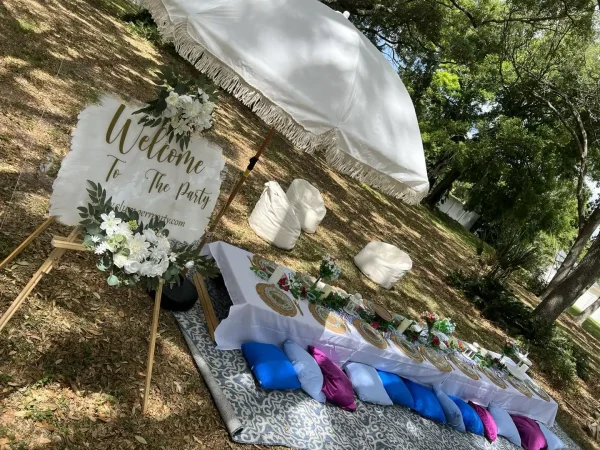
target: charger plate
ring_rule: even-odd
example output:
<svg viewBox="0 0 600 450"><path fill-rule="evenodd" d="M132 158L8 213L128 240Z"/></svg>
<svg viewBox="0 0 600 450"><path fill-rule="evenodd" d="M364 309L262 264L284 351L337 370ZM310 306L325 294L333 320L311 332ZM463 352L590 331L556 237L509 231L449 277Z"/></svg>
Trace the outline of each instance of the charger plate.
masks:
<svg viewBox="0 0 600 450"><path fill-rule="evenodd" d="M345 322L343 318L335 312L330 310L326 308L321 305L314 303L309 303L309 310L314 318L322 325L327 329L333 332L340 334L345 334L347 330Z"/></svg>
<svg viewBox="0 0 600 450"><path fill-rule="evenodd" d="M402 351L405 355L418 362L421 363L424 361L424 358L419 351L417 347L411 344L406 340L400 337L395 334L392 334L391 339L397 348Z"/></svg>
<svg viewBox="0 0 600 450"><path fill-rule="evenodd" d="M368 342L374 346L381 349L386 349L388 345L387 342L380 332L377 331L368 324L361 319L357 318L352 321L354 326L362 337Z"/></svg>
<svg viewBox="0 0 600 450"><path fill-rule="evenodd" d="M491 382L502 389L506 389L507 385L505 381L497 374L496 374L494 370L490 368L483 368L479 370L481 370Z"/></svg>
<svg viewBox="0 0 600 450"><path fill-rule="evenodd" d="M453 368L444 355L437 351L431 348L424 345L420 345L419 349L423 356L430 362L439 370L443 372L450 372L454 370Z"/></svg>
<svg viewBox="0 0 600 450"><path fill-rule="evenodd" d="M259 283L256 287L256 290L259 296L267 306L276 312L284 316L294 317L297 313L297 308L293 300L289 297L276 285L263 283Z"/></svg>
<svg viewBox="0 0 600 450"><path fill-rule="evenodd" d="M548 402L552 401L551 400L550 396L538 385L531 380L526 378L525 382L528 388L539 397L544 400Z"/></svg>
<svg viewBox="0 0 600 450"><path fill-rule="evenodd" d="M476 369L463 360L461 356L454 354L456 353L452 353L448 355L448 359L464 374L470 378L474 380L479 380L481 376L477 373Z"/></svg>

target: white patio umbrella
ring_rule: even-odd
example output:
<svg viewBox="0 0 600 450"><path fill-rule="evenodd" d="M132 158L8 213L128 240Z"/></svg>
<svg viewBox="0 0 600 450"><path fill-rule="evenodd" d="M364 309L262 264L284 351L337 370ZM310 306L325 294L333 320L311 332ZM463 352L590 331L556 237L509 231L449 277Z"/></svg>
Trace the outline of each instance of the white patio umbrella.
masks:
<svg viewBox="0 0 600 450"><path fill-rule="evenodd" d="M254 111L261 119L288 138L297 147L309 152L323 147L329 166L409 203L418 203L426 194L429 188L423 149L416 115L409 94L389 62L374 45L342 15L315 0L140 0L141 5L150 11L164 37L174 43L179 54Z"/></svg>

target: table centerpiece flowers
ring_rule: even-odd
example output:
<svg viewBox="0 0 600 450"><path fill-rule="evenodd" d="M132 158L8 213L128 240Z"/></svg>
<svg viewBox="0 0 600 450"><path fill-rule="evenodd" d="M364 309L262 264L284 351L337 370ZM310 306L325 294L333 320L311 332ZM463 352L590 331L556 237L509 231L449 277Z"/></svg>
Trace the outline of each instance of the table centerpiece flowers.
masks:
<svg viewBox="0 0 600 450"><path fill-rule="evenodd" d="M435 321L433 326L433 330L443 333L448 336L454 333L456 326L448 317Z"/></svg>
<svg viewBox="0 0 600 450"><path fill-rule="evenodd" d="M425 323L428 329L428 332L430 335L433 330L434 326L439 319L439 315L436 313L428 311L421 313L421 318Z"/></svg>
<svg viewBox="0 0 600 450"><path fill-rule="evenodd" d="M192 245L184 243L177 243L168 239L169 230L165 228L165 222L154 217L146 224L140 221L138 212L130 208L122 210L112 205L112 197L107 199L107 193L100 185L88 180L90 204L78 208L81 219L80 224L84 230L83 245L98 256L97 268L108 274L107 283L111 286L131 286L140 285L149 290L156 290L161 278L170 286L181 283L181 272L194 268L202 275L211 278L217 276L219 271L214 262L204 256L199 256L196 248Z"/></svg>
<svg viewBox="0 0 600 450"><path fill-rule="evenodd" d="M325 255L322 259L319 270L319 274L313 286L316 287L320 280L327 281L333 281L337 279L341 276L341 270L336 264L336 259L329 255Z"/></svg>
<svg viewBox="0 0 600 450"><path fill-rule="evenodd" d="M503 349L502 352L503 356L511 357L512 356L516 354L518 350L517 345L514 341L508 340L506 340L503 345Z"/></svg>

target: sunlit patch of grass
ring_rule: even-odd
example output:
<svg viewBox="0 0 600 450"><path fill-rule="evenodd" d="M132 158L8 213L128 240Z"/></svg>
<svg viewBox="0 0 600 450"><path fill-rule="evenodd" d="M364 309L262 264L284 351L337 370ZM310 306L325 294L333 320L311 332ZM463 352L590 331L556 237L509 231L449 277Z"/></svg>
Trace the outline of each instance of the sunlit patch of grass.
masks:
<svg viewBox="0 0 600 450"><path fill-rule="evenodd" d="M16 19L17 29L19 32L24 34L35 33L37 29L35 24L25 19L18 18Z"/></svg>

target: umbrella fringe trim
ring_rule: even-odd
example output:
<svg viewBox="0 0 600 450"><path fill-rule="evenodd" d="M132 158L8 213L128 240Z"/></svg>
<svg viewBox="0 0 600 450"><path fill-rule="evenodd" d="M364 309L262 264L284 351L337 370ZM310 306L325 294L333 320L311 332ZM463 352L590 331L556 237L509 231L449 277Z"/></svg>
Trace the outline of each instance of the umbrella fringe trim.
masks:
<svg viewBox="0 0 600 450"><path fill-rule="evenodd" d="M200 71L212 79L214 83L232 95L250 109L269 126L273 127L291 141L293 145L306 152L312 153L318 150L324 149L327 163L333 168L373 187L387 194L411 204L418 204L427 194L427 190L419 191L410 186L383 173L371 168L339 149L336 129L317 135L307 131L288 114L259 91L248 84L233 70L214 56L204 47L190 36L187 30L188 25L186 20L173 24L162 0L140 0L140 6L147 8L152 15L164 40L173 43L178 53Z"/></svg>

